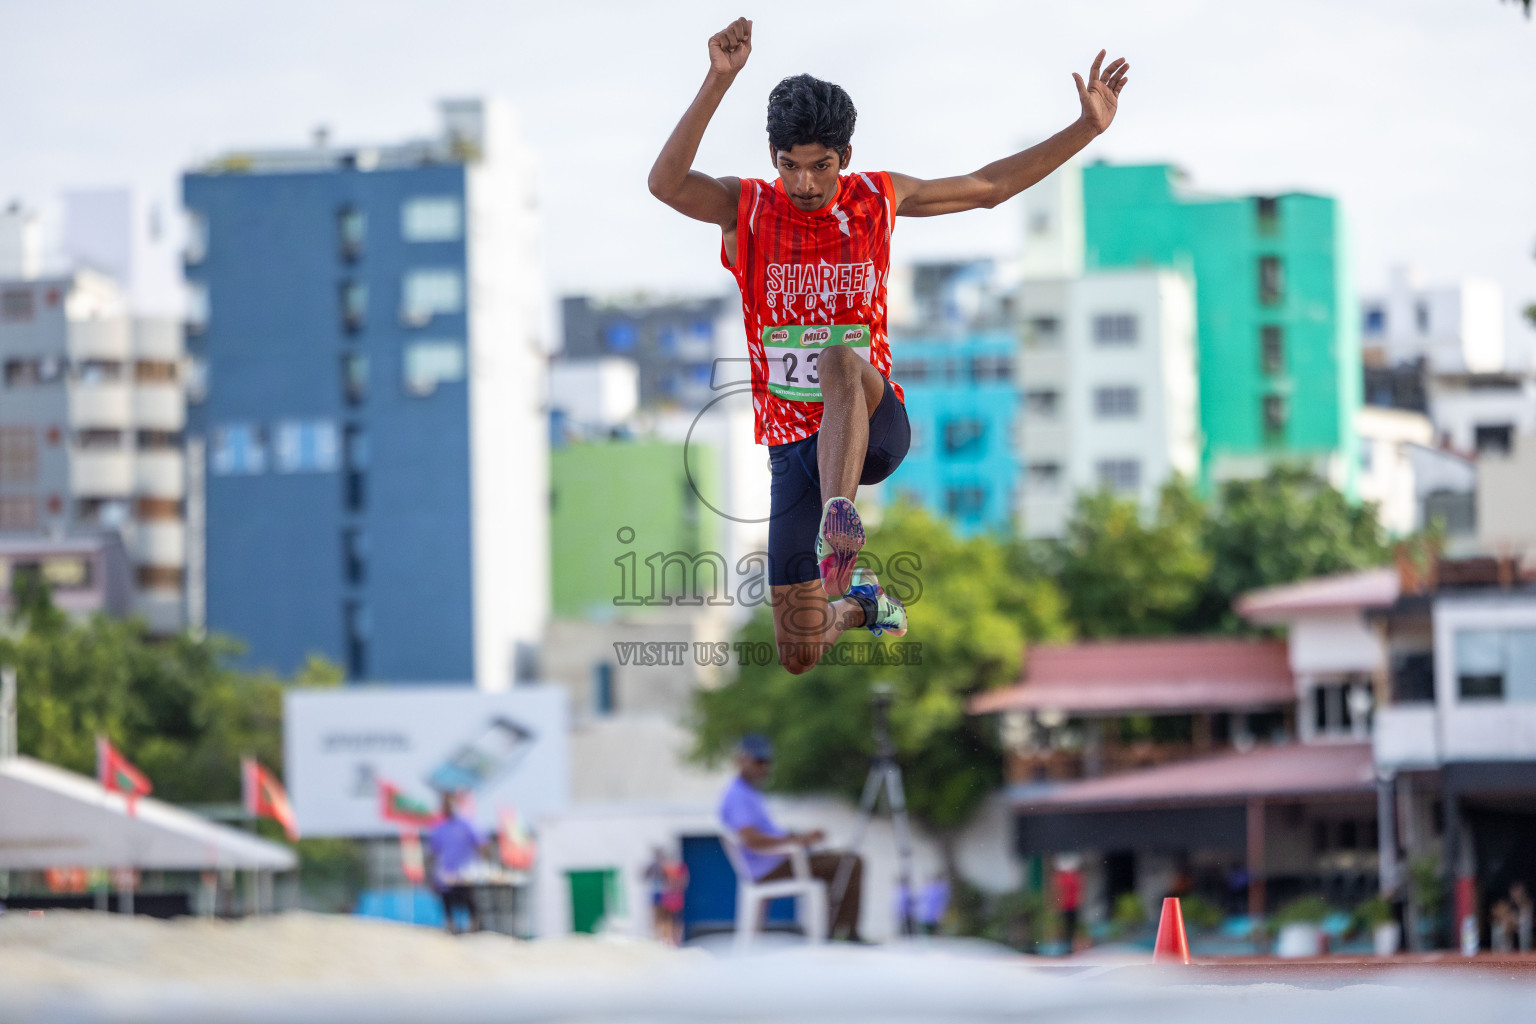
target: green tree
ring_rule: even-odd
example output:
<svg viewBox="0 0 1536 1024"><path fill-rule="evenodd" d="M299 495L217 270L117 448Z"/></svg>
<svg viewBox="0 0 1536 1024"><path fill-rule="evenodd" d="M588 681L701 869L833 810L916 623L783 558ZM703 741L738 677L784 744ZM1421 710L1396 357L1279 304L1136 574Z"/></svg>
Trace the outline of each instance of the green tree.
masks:
<svg viewBox="0 0 1536 1024"><path fill-rule="evenodd" d="M1390 557L1390 547L1373 503L1351 504L1344 495L1304 466L1276 465L1263 478L1227 481L1221 486L1217 511L1209 520L1207 543L1214 560L1203 601L1187 624L1194 629L1241 629L1243 625L1232 610L1233 600L1248 590L1384 564Z"/></svg>
<svg viewBox="0 0 1536 1024"><path fill-rule="evenodd" d="M0 635L0 663L16 667L18 675L18 743L23 753L87 775L95 772L95 735L104 734L153 781L156 796L174 802L227 802L240 796L239 757L249 753L280 773L282 766L281 724L283 681L273 675L240 673L227 665L239 648L234 641L219 636L152 639L139 621L96 616L76 623L54 607L45 588L25 576L16 580L13 621ZM321 660L307 665L302 677L315 684L336 678L335 669Z"/></svg>
<svg viewBox="0 0 1536 1024"><path fill-rule="evenodd" d="M909 635L898 642L856 630L847 633L820 666L798 677L748 658L729 685L695 695L696 757L713 762L727 755L740 735L757 731L773 737L779 751L771 786L785 792L836 792L855 799L864 783L872 748L869 696L874 682L893 685L892 733L904 771L908 804L913 816L943 836L964 824L986 796L1001 784L1001 753L989 727L966 714L966 700L977 692L1017 681L1027 641L1067 638L1061 598L1052 581L1038 574L1018 575L1010 562L1010 545L993 537L958 539L945 523L905 503L890 510L880 528L871 532L865 553L879 558L880 580L909 605ZM920 664L836 664L840 652L858 645L892 654L900 642L904 651L920 650ZM773 643L771 614L763 607L745 627L739 639L754 646Z"/></svg>
<svg viewBox="0 0 1536 1024"><path fill-rule="evenodd" d="M1053 551L1059 582L1068 604L1071 621L1083 636L1099 638L1167 634L1175 631L1199 602L1211 568L1211 558L1205 547L1206 511L1198 496L1180 479L1163 486L1155 518L1147 522L1136 502L1105 491L1080 495L1063 541Z"/></svg>

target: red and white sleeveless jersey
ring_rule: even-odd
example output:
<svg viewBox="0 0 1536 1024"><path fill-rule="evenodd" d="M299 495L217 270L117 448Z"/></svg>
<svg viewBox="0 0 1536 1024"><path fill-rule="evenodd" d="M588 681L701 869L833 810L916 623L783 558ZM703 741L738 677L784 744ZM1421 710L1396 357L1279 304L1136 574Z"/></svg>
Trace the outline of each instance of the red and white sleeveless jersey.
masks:
<svg viewBox="0 0 1536 1024"><path fill-rule="evenodd" d="M807 213L794 206L778 180L742 179L736 231L736 261L733 267L722 243L721 261L734 275L741 293L750 361L756 442L774 446L807 438L819 430L823 411L816 366L821 350L835 344L849 345L889 380L892 365L887 335L886 293L895 204L894 190L887 172L840 175L836 199L819 210ZM905 401L900 385L893 385L898 400Z"/></svg>

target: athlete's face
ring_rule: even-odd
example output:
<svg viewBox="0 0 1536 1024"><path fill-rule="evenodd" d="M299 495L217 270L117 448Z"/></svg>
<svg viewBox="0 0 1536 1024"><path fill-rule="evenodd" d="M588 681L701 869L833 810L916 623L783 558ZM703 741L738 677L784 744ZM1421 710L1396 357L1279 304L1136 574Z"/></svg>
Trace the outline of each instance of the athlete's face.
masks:
<svg viewBox="0 0 1536 1024"><path fill-rule="evenodd" d="M847 168L851 155L851 145L846 147L841 156L833 149L817 144L800 144L788 150L778 150L770 145L770 153L787 195L796 207L807 212L820 209L836 198L838 173Z"/></svg>

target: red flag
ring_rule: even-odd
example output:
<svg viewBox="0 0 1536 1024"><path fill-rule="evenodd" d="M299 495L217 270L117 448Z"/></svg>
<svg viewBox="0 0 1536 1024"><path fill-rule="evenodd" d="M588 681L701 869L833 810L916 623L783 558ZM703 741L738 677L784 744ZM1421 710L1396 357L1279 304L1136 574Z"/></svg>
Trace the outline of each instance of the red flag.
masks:
<svg viewBox="0 0 1536 1024"><path fill-rule="evenodd" d="M137 798L151 793L153 787L144 774L118 752L103 734L97 736L97 752L98 756L97 773L98 781L106 790L126 794L128 814L135 815Z"/></svg>
<svg viewBox="0 0 1536 1024"><path fill-rule="evenodd" d="M400 835L400 845L402 861L402 871L406 879L416 885L421 885L425 880L425 865L423 851L418 832L413 828L404 828Z"/></svg>
<svg viewBox="0 0 1536 1024"><path fill-rule="evenodd" d="M259 764L253 757L242 758L242 778L243 802L247 815L254 817L268 817L281 824L289 841L298 841L299 833L295 816L285 790L276 776Z"/></svg>
<svg viewBox="0 0 1536 1024"><path fill-rule="evenodd" d="M385 820L417 828L429 828L439 823L440 815L424 803L403 793L391 783L379 780L380 814Z"/></svg>

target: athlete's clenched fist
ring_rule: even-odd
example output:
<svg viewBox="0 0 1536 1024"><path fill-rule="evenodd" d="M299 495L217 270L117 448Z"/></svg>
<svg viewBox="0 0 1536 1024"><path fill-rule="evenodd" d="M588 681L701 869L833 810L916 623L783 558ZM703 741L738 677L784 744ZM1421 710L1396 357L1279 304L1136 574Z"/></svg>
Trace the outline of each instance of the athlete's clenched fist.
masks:
<svg viewBox="0 0 1536 1024"><path fill-rule="evenodd" d="M708 47L712 70L720 74L733 75L741 70L750 55L752 22L745 18L739 18L722 30L709 38Z"/></svg>

